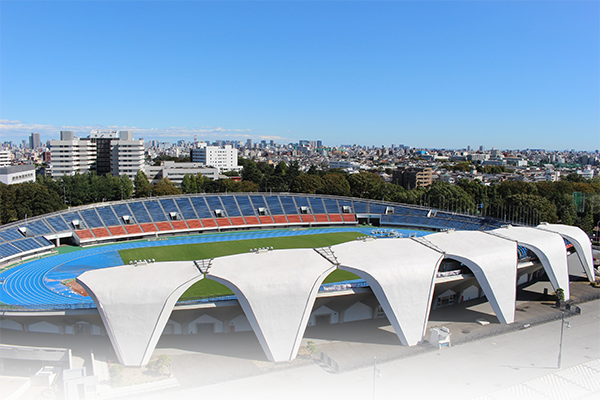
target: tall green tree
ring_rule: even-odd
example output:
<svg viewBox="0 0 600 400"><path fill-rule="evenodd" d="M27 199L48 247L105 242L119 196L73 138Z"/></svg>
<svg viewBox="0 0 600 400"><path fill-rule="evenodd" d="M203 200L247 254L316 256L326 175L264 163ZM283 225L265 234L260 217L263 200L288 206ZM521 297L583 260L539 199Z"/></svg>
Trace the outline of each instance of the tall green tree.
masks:
<svg viewBox="0 0 600 400"><path fill-rule="evenodd" d="M134 191L134 187L132 182L130 178L126 175L122 175L119 179L119 183L120 197L122 199L130 199L132 196Z"/></svg>
<svg viewBox="0 0 600 400"><path fill-rule="evenodd" d="M323 186L323 182L321 178L317 175L313 175L305 174L296 177L292 183L290 190L291 192L300 193L306 193L315 194L316 190Z"/></svg>
<svg viewBox="0 0 600 400"><path fill-rule="evenodd" d="M347 179L343 174L335 173L326 173L322 178L322 185L317 189L316 193L322 194L344 196L351 196L351 189Z"/></svg>
<svg viewBox="0 0 600 400"><path fill-rule="evenodd" d="M168 178L164 178L151 186L152 196L161 196L174 195L181 194L181 190L175 186L175 184L171 182Z"/></svg>
<svg viewBox="0 0 600 400"><path fill-rule="evenodd" d="M137 172L137 173L134 179L135 197L140 198L148 197L152 194L152 189L147 177L145 173L141 170Z"/></svg>
<svg viewBox="0 0 600 400"><path fill-rule="evenodd" d="M357 174L351 174L347 179L351 189L352 196L366 198L377 199L381 191L381 187L384 183L382 178L378 175L370 172L364 172L364 171Z"/></svg>

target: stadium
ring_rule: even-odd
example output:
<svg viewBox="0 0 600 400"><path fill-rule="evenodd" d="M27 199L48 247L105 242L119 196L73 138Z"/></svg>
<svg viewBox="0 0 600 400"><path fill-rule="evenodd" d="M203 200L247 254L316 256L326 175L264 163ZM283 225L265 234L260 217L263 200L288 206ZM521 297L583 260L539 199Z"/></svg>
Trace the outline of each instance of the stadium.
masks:
<svg viewBox="0 0 600 400"><path fill-rule="evenodd" d="M485 296L501 325L514 322L516 287L545 273L555 290L561 288L569 299L568 257L575 257L591 281L595 280L589 238L578 228L564 225L510 226L509 222L410 205L334 196L279 193L231 193L172 196L87 205L0 226L0 288L1 329L24 332L86 336L108 336L120 362L125 365L146 365L161 335L201 335L253 331L268 359L276 362L294 360L306 327L388 317L401 344L411 346L423 342L429 310ZM132 290L125 282L136 282Z"/></svg>

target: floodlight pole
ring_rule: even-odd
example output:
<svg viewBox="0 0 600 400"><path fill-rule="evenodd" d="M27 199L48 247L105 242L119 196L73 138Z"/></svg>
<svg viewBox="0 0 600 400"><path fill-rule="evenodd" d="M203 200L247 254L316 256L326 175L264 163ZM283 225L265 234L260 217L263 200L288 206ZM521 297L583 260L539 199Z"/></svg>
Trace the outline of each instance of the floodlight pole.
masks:
<svg viewBox="0 0 600 400"><path fill-rule="evenodd" d="M375 400L376 379L377 377L376 358L377 357L374 357L373 372L373 380L372 395L372 399Z"/></svg>
<svg viewBox="0 0 600 400"><path fill-rule="evenodd" d="M563 340L564 322L564 317L565 313L566 312L562 311L561 326L561 331L559 348L558 363L558 369L562 368L561 367L562 349Z"/></svg>

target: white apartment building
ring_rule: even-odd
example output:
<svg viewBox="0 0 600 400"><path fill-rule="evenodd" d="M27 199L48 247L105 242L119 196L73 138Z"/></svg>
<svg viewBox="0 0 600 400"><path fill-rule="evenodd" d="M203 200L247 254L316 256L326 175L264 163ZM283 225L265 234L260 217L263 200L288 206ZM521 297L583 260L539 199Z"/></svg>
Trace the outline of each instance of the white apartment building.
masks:
<svg viewBox="0 0 600 400"><path fill-rule="evenodd" d="M191 149L191 159L192 163L199 163L217 168L221 172L234 170L238 171L242 168L238 166L238 150L229 145L219 146L209 146L205 143L199 143L199 148Z"/></svg>
<svg viewBox="0 0 600 400"><path fill-rule="evenodd" d="M50 172L53 177L67 176L76 174L88 172L96 160L96 143L86 139L82 139L75 137L73 131L60 131L60 140L52 140L50 143L52 164Z"/></svg>
<svg viewBox="0 0 600 400"><path fill-rule="evenodd" d="M0 150L0 167L5 167L10 165L11 163L11 155L10 151L6 150Z"/></svg>
<svg viewBox="0 0 600 400"><path fill-rule="evenodd" d="M50 142L52 164L51 175L57 177L79 173L83 173L93 170L102 175L110 173L114 176L127 175L132 181L139 170L143 170L144 164L144 139L134 140L132 132L128 131L122 131L118 132L110 130L111 131L92 131L89 137L80 139L74 136L72 131L61 131L61 140L54 140Z"/></svg>
<svg viewBox="0 0 600 400"><path fill-rule="evenodd" d="M111 153L112 158L111 163L111 171L114 176L119 176L126 175L133 181L138 171L144 169L144 140L134 140L132 132L128 131L119 131L119 138L111 141L112 148Z"/></svg>
<svg viewBox="0 0 600 400"><path fill-rule="evenodd" d="M8 185L13 184L17 184L36 181L35 166L31 164L26 165L19 165L11 166L0 168L0 182Z"/></svg>

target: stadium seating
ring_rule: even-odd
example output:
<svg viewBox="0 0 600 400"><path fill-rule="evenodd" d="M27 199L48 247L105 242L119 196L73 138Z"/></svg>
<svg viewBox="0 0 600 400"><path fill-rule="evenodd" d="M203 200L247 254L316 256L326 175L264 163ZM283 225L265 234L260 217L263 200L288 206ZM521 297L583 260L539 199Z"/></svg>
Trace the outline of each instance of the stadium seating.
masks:
<svg viewBox="0 0 600 400"><path fill-rule="evenodd" d="M499 228L504 223L493 219L434 210L430 208L363 199L347 198L320 195L267 193L231 193L227 194L211 194L183 195L160 198L138 199L84 206L29 219L26 224L21 221L0 227L0 261L38 248L42 249L53 245L43 237L55 238L57 233L62 238L76 235L81 244L157 235L161 233L194 232L219 229L242 229L247 226L275 227L279 226L356 224L360 215L367 215L369 219L377 218L382 226L389 226L438 230L450 229L463 230L486 230ZM37 243L38 239L46 242Z"/></svg>

